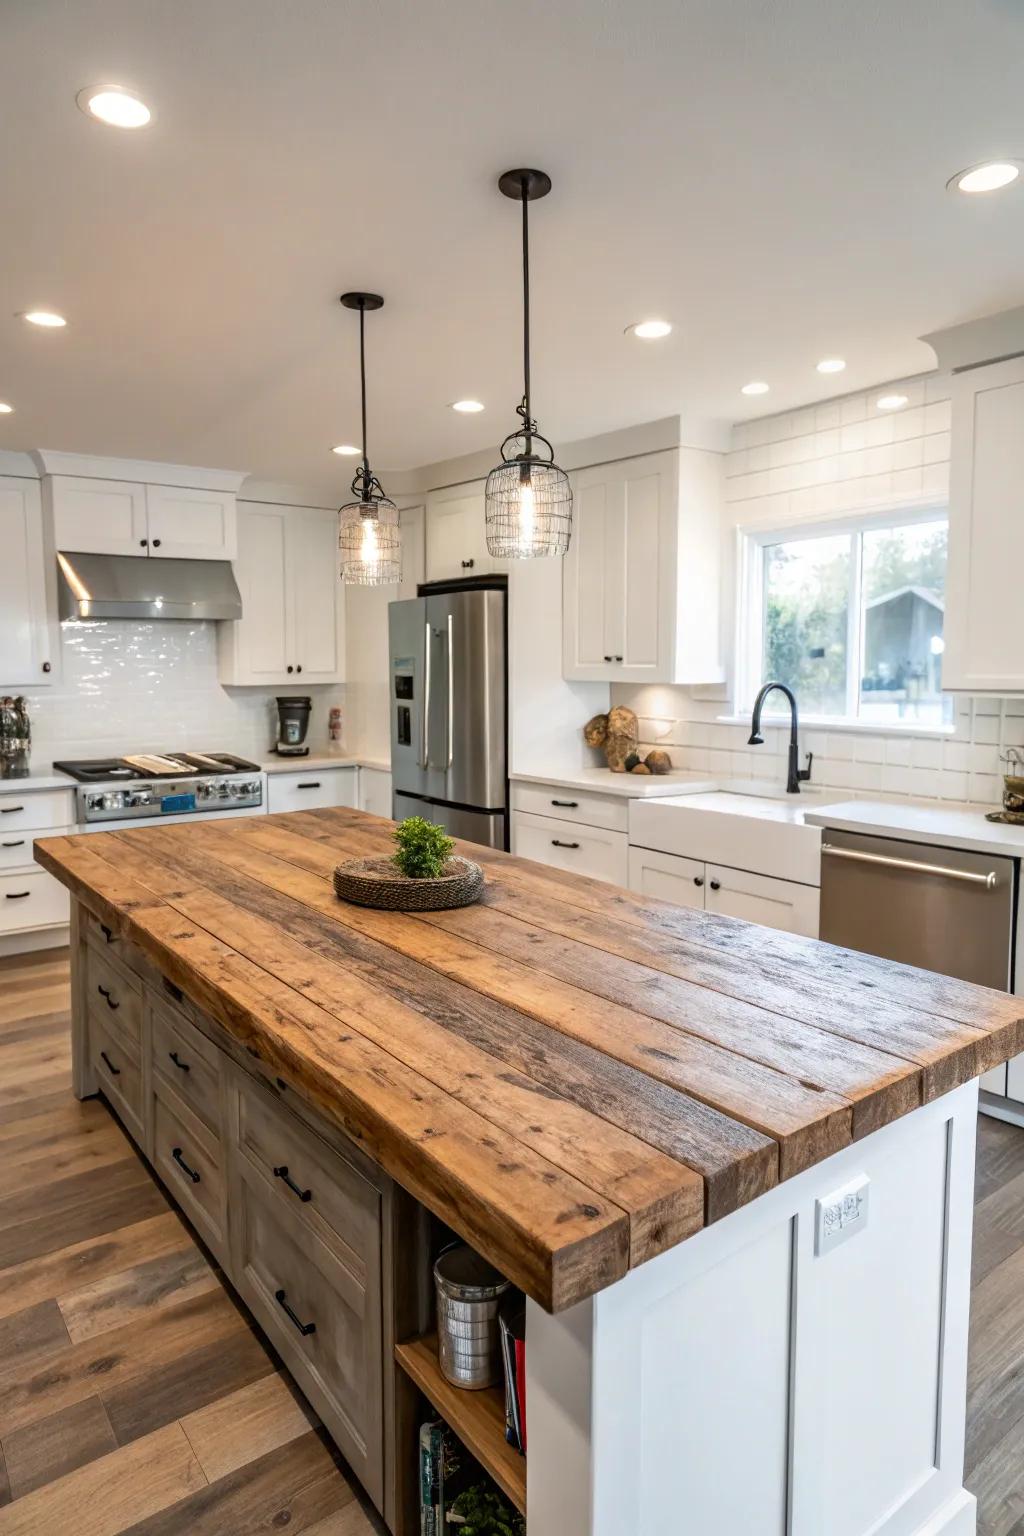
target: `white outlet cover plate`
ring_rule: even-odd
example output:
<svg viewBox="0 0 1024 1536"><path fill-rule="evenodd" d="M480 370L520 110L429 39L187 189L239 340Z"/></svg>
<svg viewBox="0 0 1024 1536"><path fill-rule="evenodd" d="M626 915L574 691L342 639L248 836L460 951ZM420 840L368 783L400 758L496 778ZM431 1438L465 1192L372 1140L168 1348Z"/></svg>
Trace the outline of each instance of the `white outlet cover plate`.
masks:
<svg viewBox="0 0 1024 1536"><path fill-rule="evenodd" d="M831 1251L866 1228L868 1218L870 1180L863 1173L815 1202L815 1253L820 1256Z"/></svg>

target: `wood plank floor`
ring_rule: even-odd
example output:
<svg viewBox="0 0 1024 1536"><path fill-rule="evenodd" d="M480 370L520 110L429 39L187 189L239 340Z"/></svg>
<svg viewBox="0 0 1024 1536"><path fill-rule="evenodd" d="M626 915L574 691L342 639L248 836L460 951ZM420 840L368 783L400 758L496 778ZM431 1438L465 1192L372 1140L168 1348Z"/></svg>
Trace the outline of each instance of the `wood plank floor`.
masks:
<svg viewBox="0 0 1024 1536"><path fill-rule="evenodd" d="M76 1102L70 1092L68 959L63 951L0 961L0 1536L50 1536L72 1523L76 1536L237 1536L279 1528L309 1536L372 1536L383 1531L245 1311L236 1303L101 1101ZM980 1501L979 1536L1024 1536L1024 1132L982 1116L979 1131L966 1480Z"/></svg>
<svg viewBox="0 0 1024 1536"><path fill-rule="evenodd" d="M293 1536L371 1536L384 1530L261 1335L170 1205L102 1101L75 1102L70 1087L68 960L66 950L0 960L0 1536L55 1536L71 1528L77 1536L240 1536L284 1528Z"/></svg>

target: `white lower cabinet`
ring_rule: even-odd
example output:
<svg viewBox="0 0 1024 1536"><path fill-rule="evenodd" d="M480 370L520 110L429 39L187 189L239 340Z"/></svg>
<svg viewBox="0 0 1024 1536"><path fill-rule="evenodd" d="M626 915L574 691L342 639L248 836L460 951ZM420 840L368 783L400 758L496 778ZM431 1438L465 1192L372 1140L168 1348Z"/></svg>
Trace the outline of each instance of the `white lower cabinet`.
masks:
<svg viewBox="0 0 1024 1536"><path fill-rule="evenodd" d="M13 791L0 792L0 955L66 942L65 931L70 919L70 897L65 887L33 861L35 839L63 835L73 830L73 793L72 789Z"/></svg>
<svg viewBox="0 0 1024 1536"><path fill-rule="evenodd" d="M781 930L817 937L819 926L819 888L658 851L633 847L629 849L629 888L636 892L688 907L710 911Z"/></svg>
<svg viewBox="0 0 1024 1536"><path fill-rule="evenodd" d="M359 767L359 809L378 816L390 819L392 815L392 775L384 770L365 767Z"/></svg>
<svg viewBox="0 0 1024 1536"><path fill-rule="evenodd" d="M272 772L267 774L267 808L269 813L289 812L334 807L358 808L358 769L354 766L319 768L286 773Z"/></svg>
<svg viewBox="0 0 1024 1536"><path fill-rule="evenodd" d="M625 886L628 881L628 846L626 833L520 811L512 811L511 838L513 854L571 872Z"/></svg>
<svg viewBox="0 0 1024 1536"><path fill-rule="evenodd" d="M636 893L669 901L682 906L703 909L705 904L706 867L703 862L659 851L635 847L629 847L629 888Z"/></svg>

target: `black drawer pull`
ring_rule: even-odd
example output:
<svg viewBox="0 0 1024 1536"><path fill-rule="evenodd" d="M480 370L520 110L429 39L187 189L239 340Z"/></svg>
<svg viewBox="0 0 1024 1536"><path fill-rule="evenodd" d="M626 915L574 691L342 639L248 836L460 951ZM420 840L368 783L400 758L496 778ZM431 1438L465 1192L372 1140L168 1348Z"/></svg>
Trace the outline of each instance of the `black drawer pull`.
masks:
<svg viewBox="0 0 1024 1536"><path fill-rule="evenodd" d="M114 1076L120 1075L121 1070L114 1065L107 1054L105 1050L101 1050L100 1054L103 1061L110 1073Z"/></svg>
<svg viewBox="0 0 1024 1536"><path fill-rule="evenodd" d="M611 655L604 655L603 660L607 663L612 662L613 658Z"/></svg>
<svg viewBox="0 0 1024 1536"><path fill-rule="evenodd" d="M580 848L579 842L572 842L562 841L558 839L551 839L552 846L575 850Z"/></svg>
<svg viewBox="0 0 1024 1536"><path fill-rule="evenodd" d="M296 785L297 790L320 789L321 785L320 781L314 781L313 782L301 783Z"/></svg>
<svg viewBox="0 0 1024 1536"><path fill-rule="evenodd" d="M285 1290L280 1289L275 1292L275 1299L304 1338L316 1332L316 1323L303 1323L295 1312L288 1304Z"/></svg>
<svg viewBox="0 0 1024 1536"><path fill-rule="evenodd" d="M616 655L614 658L615 662L620 663L624 660L622 655Z"/></svg>
<svg viewBox="0 0 1024 1536"><path fill-rule="evenodd" d="M693 878L693 882L695 886L700 887L704 886L704 878L699 876Z"/></svg>
<svg viewBox="0 0 1024 1536"><path fill-rule="evenodd" d="M0 808L0 815L7 814L14 814L24 811L25 807L22 805L17 805Z"/></svg>
<svg viewBox="0 0 1024 1536"><path fill-rule="evenodd" d="M103 935L105 940L108 944L113 942L114 937L112 929L110 927L100 924L100 930Z"/></svg>
<svg viewBox="0 0 1024 1536"><path fill-rule="evenodd" d="M190 1064L182 1061L175 1050L169 1053L169 1058L178 1069L186 1073L190 1072Z"/></svg>
<svg viewBox="0 0 1024 1536"><path fill-rule="evenodd" d="M200 1174L192 1168L184 1161L180 1147L175 1147L172 1151L172 1158L195 1185L200 1182Z"/></svg>
<svg viewBox="0 0 1024 1536"><path fill-rule="evenodd" d="M287 1164L273 1168L274 1177L281 1179L304 1204L312 1200L312 1193L310 1189L303 1190L290 1176Z"/></svg>
<svg viewBox="0 0 1024 1536"><path fill-rule="evenodd" d="M5 899L10 900L15 900L27 898L32 893L26 890L21 892L11 893L5 893Z"/></svg>
<svg viewBox="0 0 1024 1536"><path fill-rule="evenodd" d="M550 803L555 807L575 809L578 808L578 802L570 800L566 800L552 799Z"/></svg>
<svg viewBox="0 0 1024 1536"><path fill-rule="evenodd" d="M461 560L461 568L466 569L473 569L475 565L475 559Z"/></svg>
<svg viewBox="0 0 1024 1536"><path fill-rule="evenodd" d="M97 989L98 993L105 999L108 1007L112 1010L117 1010L121 1004L117 1001L113 1001L109 990L100 984L98 984Z"/></svg>
<svg viewBox="0 0 1024 1536"><path fill-rule="evenodd" d="M720 889L720 882L716 880L712 879L709 883L712 890L716 891Z"/></svg>
<svg viewBox="0 0 1024 1536"><path fill-rule="evenodd" d="M2 846L5 848L14 848L24 846L26 839L21 839L19 840L12 840L3 842Z"/></svg>

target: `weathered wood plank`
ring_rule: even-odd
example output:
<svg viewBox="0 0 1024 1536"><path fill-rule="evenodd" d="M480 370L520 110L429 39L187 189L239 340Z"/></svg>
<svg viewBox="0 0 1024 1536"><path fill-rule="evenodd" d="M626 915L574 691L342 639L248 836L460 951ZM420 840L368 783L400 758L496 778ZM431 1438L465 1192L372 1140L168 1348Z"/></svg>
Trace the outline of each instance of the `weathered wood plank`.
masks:
<svg viewBox="0 0 1024 1536"><path fill-rule="evenodd" d="M11 1433L3 1441L12 1498L17 1499L115 1450L117 1443L100 1398L92 1396Z"/></svg>

